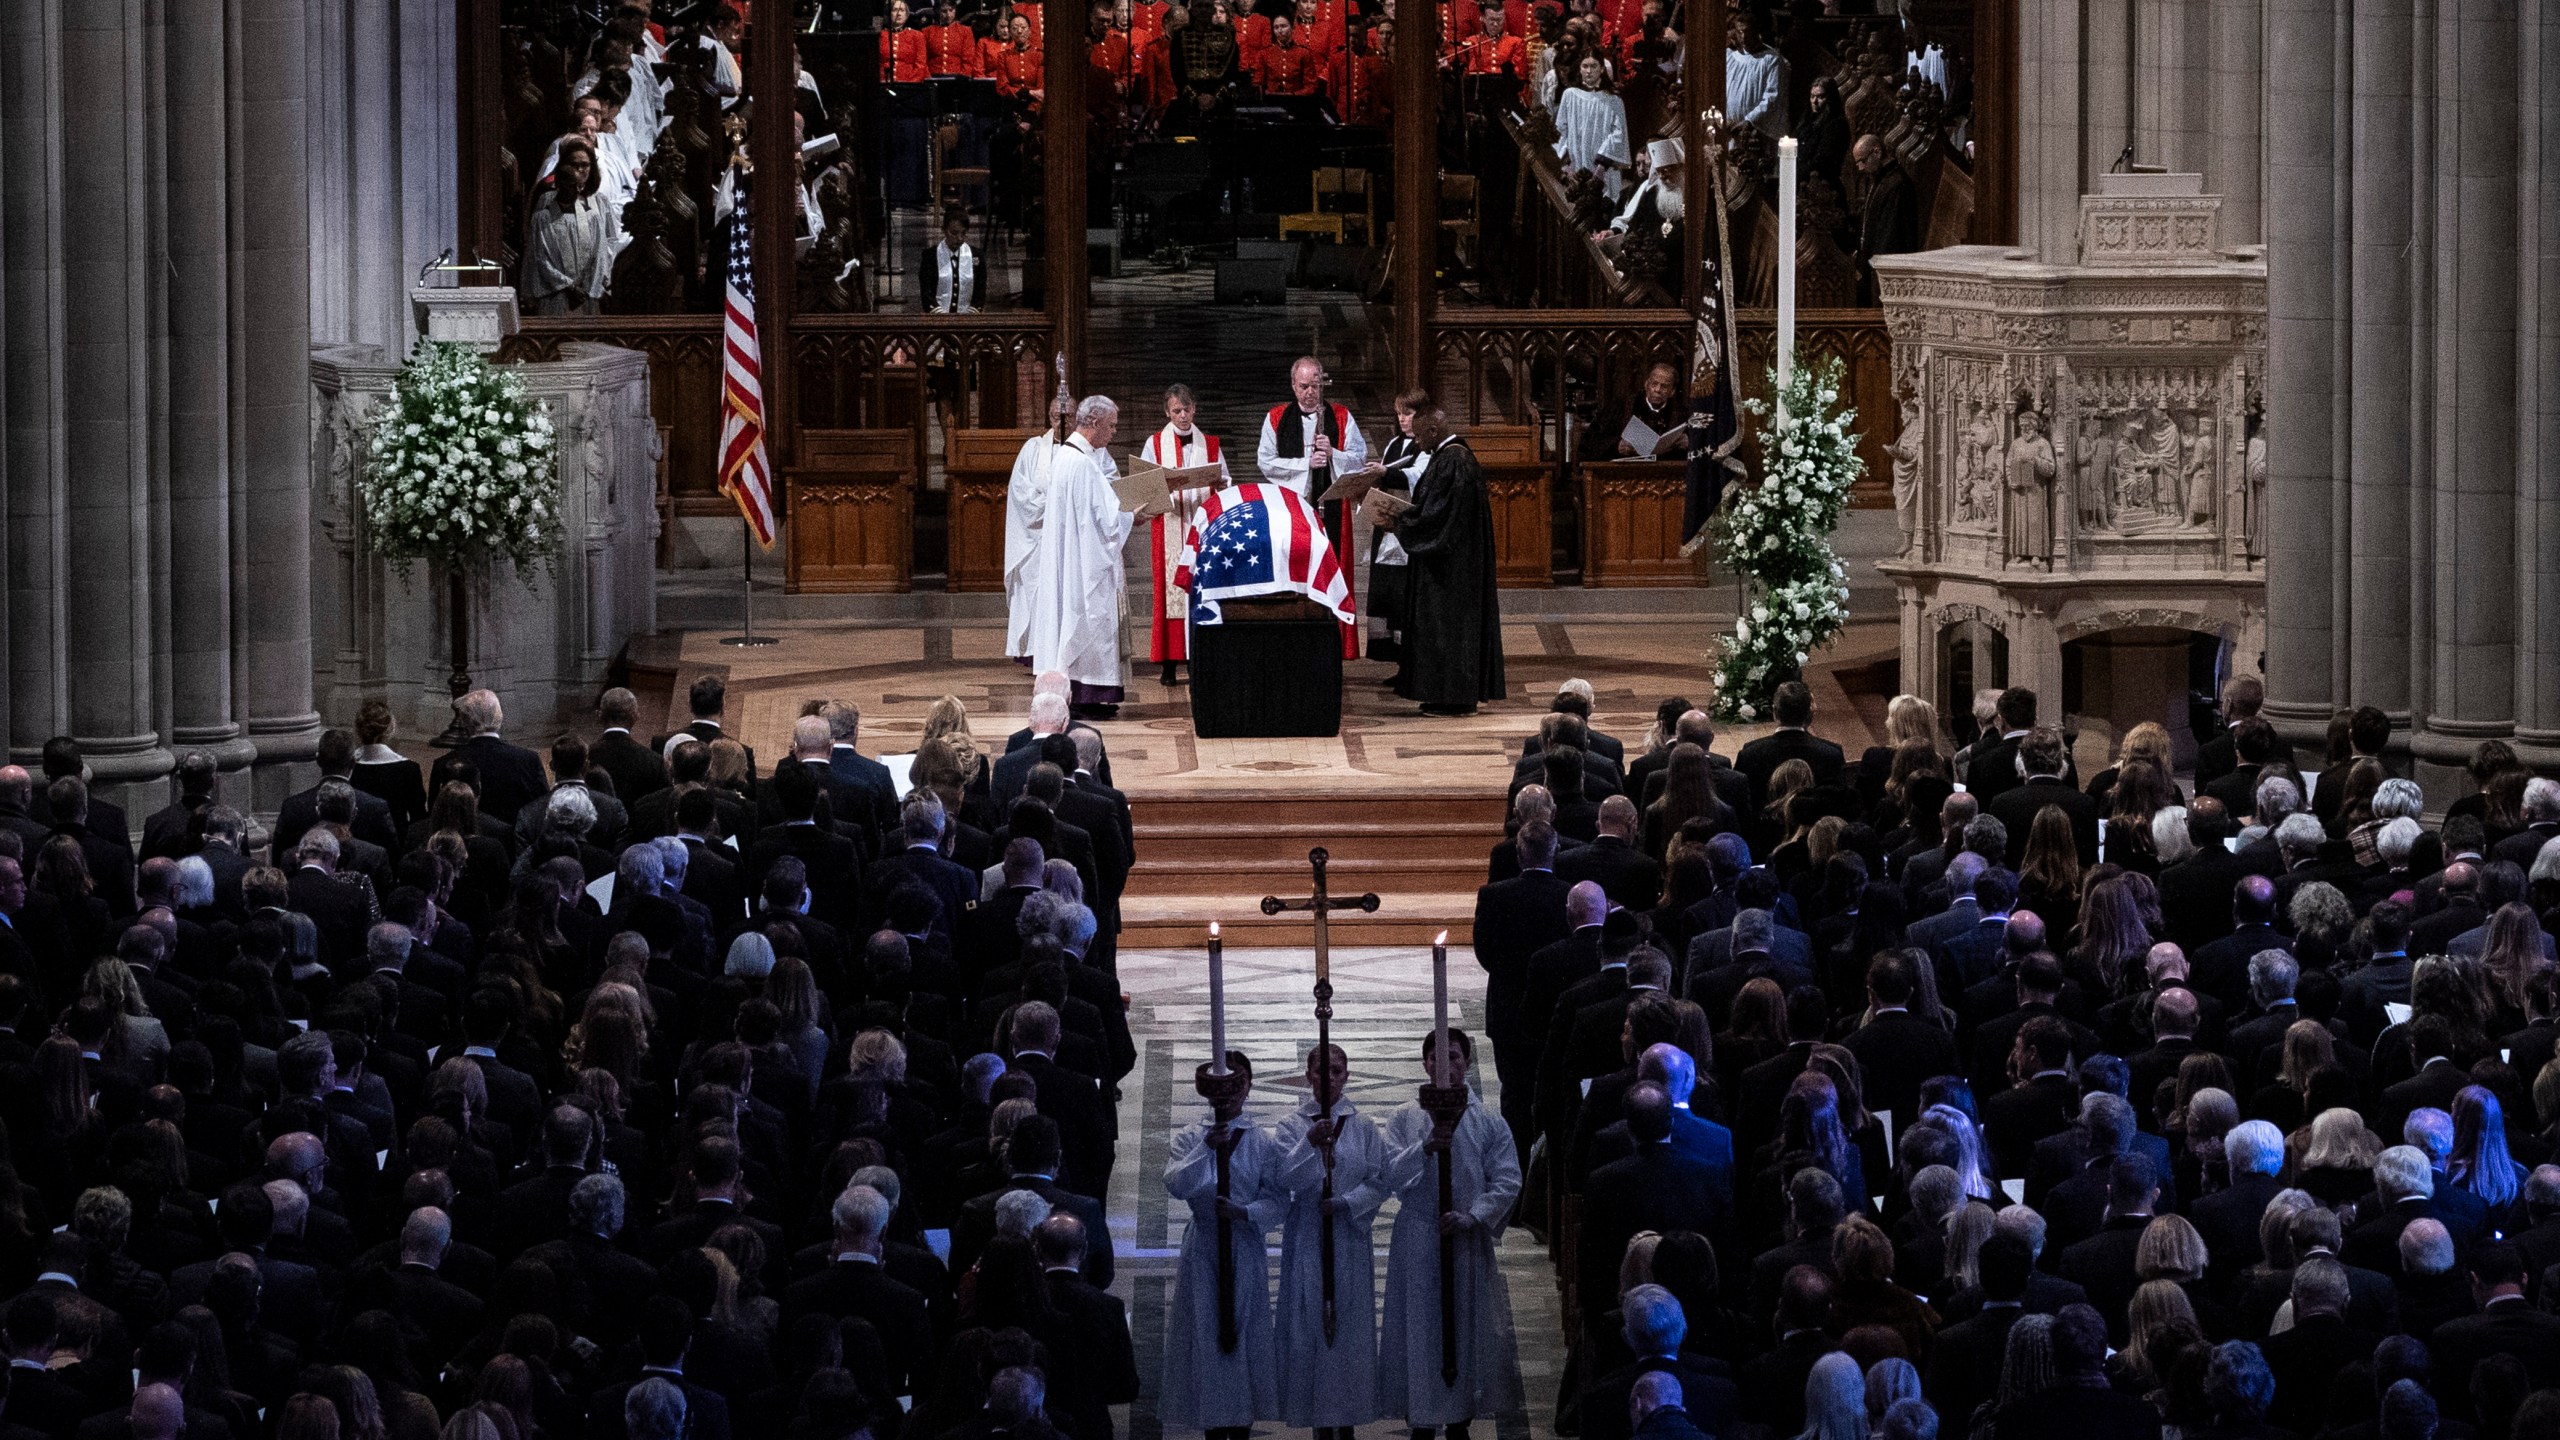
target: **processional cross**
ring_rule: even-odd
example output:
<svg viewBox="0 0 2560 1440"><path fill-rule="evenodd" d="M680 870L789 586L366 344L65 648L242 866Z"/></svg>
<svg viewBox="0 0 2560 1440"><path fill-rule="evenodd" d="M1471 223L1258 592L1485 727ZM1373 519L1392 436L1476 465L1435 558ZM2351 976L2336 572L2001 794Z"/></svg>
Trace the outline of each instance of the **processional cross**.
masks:
<svg viewBox="0 0 2560 1440"><path fill-rule="evenodd" d="M1336 1121L1333 1111L1340 1098L1333 1083L1330 1038L1333 992L1329 976L1329 915L1338 909L1375 913L1381 902L1375 893L1338 897L1329 894L1327 870L1330 854L1320 845L1307 852L1314 879L1311 896L1293 901L1266 895L1260 905L1266 917L1294 911L1311 912L1314 929L1315 980L1313 994L1319 1031L1314 1083L1319 1113L1309 1139L1318 1147L1324 1166L1320 1236L1324 1335L1328 1348L1334 1343L1337 1327L1334 1218L1330 1211L1334 1195Z"/></svg>

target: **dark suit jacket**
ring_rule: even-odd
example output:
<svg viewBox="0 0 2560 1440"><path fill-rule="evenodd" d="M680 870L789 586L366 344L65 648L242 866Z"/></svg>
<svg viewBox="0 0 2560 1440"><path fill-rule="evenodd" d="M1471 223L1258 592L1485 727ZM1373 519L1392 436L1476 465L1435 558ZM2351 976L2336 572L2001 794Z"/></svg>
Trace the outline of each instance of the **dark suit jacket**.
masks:
<svg viewBox="0 0 2560 1440"><path fill-rule="evenodd" d="M2258 1224L2269 1201L2285 1187L2276 1176L2243 1176L2227 1188L2191 1201L2185 1213L2206 1241L2211 1264L2210 1277L2217 1285L2263 1259L2258 1236Z"/></svg>
<svg viewBox="0 0 2560 1440"><path fill-rule="evenodd" d="M894 1278L879 1264L839 1260L791 1284L781 1295L783 1322L787 1328L799 1315L817 1313L841 1319L862 1317L877 1331L889 1365L889 1378L895 1393L914 1393L930 1381L931 1340L923 1295Z"/></svg>
<svg viewBox="0 0 2560 1440"><path fill-rule="evenodd" d="M271 857L286 857L301 838L317 823L316 807L318 784L287 797L280 806L276 822L271 829ZM349 831L357 838L382 847L387 851L397 852L401 843L387 801L358 789L355 794L356 812Z"/></svg>
<svg viewBox="0 0 2560 1440"><path fill-rule="evenodd" d="M1943 1328L1935 1338L1924 1380L1924 1395L1941 1415L1970 1418L1975 1407L1996 1395L2009 1332L2027 1312L2020 1304L1987 1305L1970 1318Z"/></svg>
<svg viewBox="0 0 2560 1440"><path fill-rule="evenodd" d="M1999 796L2023 783L2016 769L2017 742L2022 734L2000 735L1987 732L1971 746L1970 760L1964 777L1967 793L1974 795L1985 814Z"/></svg>
<svg viewBox="0 0 2560 1440"><path fill-rule="evenodd" d="M2234 888L2251 871L2239 856L2215 841L2186 860L2163 868L2156 880L2169 939L2180 944L2190 957L2191 970L2202 966L2201 950L2232 930Z"/></svg>
<svg viewBox="0 0 2560 1440"><path fill-rule="evenodd" d="M289 908L310 918L317 926L321 960L335 969L344 967L362 956L370 913L359 891L333 875L307 867L295 867L288 875Z"/></svg>
<svg viewBox="0 0 2560 1440"><path fill-rule="evenodd" d="M1627 841L1603 834L1589 844L1558 855L1554 873L1568 885L1587 880L1599 883L1613 905L1639 911L1652 909L1661 899L1662 865Z"/></svg>
<svg viewBox="0 0 2560 1440"><path fill-rule="evenodd" d="M643 745L626 729L616 728L606 731L590 748L590 764L611 778L616 796L628 807L647 795L667 787L670 783L664 761L659 751Z"/></svg>
<svg viewBox="0 0 2560 1440"><path fill-rule="evenodd" d="M1812 769L1817 786L1838 784L1845 770L1843 748L1806 730L1782 729L1742 746L1734 766L1750 780L1754 814L1766 803L1769 778L1785 761L1804 758Z"/></svg>
<svg viewBox="0 0 2560 1440"><path fill-rule="evenodd" d="M1061 1185L1078 1195L1107 1195L1117 1129L1113 1106L1094 1078L1071 1071L1045 1056L1017 1055L1009 1068L1029 1075L1034 1082L1037 1111L1058 1121L1062 1142Z"/></svg>
<svg viewBox="0 0 2560 1440"><path fill-rule="evenodd" d="M2007 865L2014 870L2021 864L2032 824L2046 804L2061 807L2069 819L2082 866L2094 865L2098 857L2098 806L2094 800L2074 786L2059 778L2039 777L2014 786L1997 795L1987 804L1987 811L2003 822L2007 833Z"/></svg>
<svg viewBox="0 0 2560 1440"><path fill-rule="evenodd" d="M1864 1101L1870 1110L1890 1110L1901 1124L1918 1115L1917 1099L1921 1082L1935 1076L1961 1074L1953 1036L1945 1028L1902 1011L1885 1013L1850 1034L1842 1043L1857 1056L1865 1072Z"/></svg>
<svg viewBox="0 0 2560 1440"><path fill-rule="evenodd" d="M1635 1433L1630 1424L1629 1401L1637 1381L1647 1373L1668 1372L1681 1382L1682 1408L1694 1427L1689 1433L1721 1436L1729 1433L1739 1416L1741 1396L1724 1361L1701 1355L1645 1356L1594 1380L1584 1394L1580 1408L1582 1440L1628 1440Z"/></svg>
<svg viewBox="0 0 2560 1440"><path fill-rule="evenodd" d="M957 946L962 926L978 902L980 878L928 846L903 848L876 861L865 870L863 924L876 929L887 920L889 898L901 884L915 884L934 895L941 906L934 927Z"/></svg>
<svg viewBox="0 0 2560 1440"><path fill-rule="evenodd" d="M512 819L526 803L549 789L542 760L532 750L506 742L496 734L471 738L439 760L429 780L430 796L442 789L447 759L468 759L477 767L480 778L479 811L483 817Z"/></svg>
<svg viewBox="0 0 2560 1440"><path fill-rule="evenodd" d="M2146 1399L2099 1384L2086 1387L2057 1385L2013 1401L1999 1410L1995 1418L1994 1440L2049 1440L2064 1435L2076 1440L2154 1440L2163 1432L2159 1413Z"/></svg>
<svg viewBox="0 0 2560 1440"><path fill-rule="evenodd" d="M2149 1216L2125 1216L2110 1218L2097 1233L2063 1250L2054 1268L2056 1273L2084 1288L2092 1304L2108 1322L2110 1343L2121 1349L2128 1336L2127 1308L2140 1281L2135 1268L2135 1254L2142 1234L2151 1221Z"/></svg>
<svg viewBox="0 0 2560 1440"><path fill-rule="evenodd" d="M1564 904L1571 885L1551 870L1538 870L1478 888L1472 945L1486 976L1485 1031L1496 1047L1496 1063L1508 1063L1503 1052L1509 1050L1517 1060L1521 1046L1534 1047L1541 1038L1522 1031L1531 959L1542 947L1563 940L1570 932ZM1530 1070L1525 1082L1534 1083L1534 1069Z"/></svg>
<svg viewBox="0 0 2560 1440"><path fill-rule="evenodd" d="M743 886L755 892L775 861L789 855L803 860L810 892L810 913L831 925L841 928L857 923L862 869L854 842L817 824L783 824L760 830L741 864Z"/></svg>
<svg viewBox="0 0 2560 1440"><path fill-rule="evenodd" d="M1081 1275L1091 1286L1106 1290L1114 1282L1115 1266L1106 1215L1101 1200L1069 1191L1054 1180L1036 1176L1016 1176L962 1204L951 1237L950 1266L955 1271L968 1272L995 1235L995 1205L1004 1194L1024 1189L1040 1195L1054 1208L1074 1215L1084 1224L1089 1246Z"/></svg>
<svg viewBox="0 0 2560 1440"><path fill-rule="evenodd" d="M2465 1419L2473 1417L2469 1380L2476 1363L2494 1354L2511 1355L2523 1363L2533 1390L2560 1384L2560 1317L2541 1312L2520 1298L2494 1300L2480 1313L2438 1325L2431 1346L2435 1360L2437 1381L2433 1389L2447 1413Z"/></svg>
<svg viewBox="0 0 2560 1440"><path fill-rule="evenodd" d="M2049 1074L1991 1095L1982 1102L1984 1133L1996 1179L2023 1178L2028 1170L2036 1143L2071 1126L2079 1101L2077 1085L2067 1074Z"/></svg>
<svg viewBox="0 0 2560 1440"><path fill-rule="evenodd" d="M678 1374L658 1375L646 1370L634 1379L600 1387L594 1392L588 1407L586 1432L591 1440L628 1440L623 1410L629 1391L644 1379L669 1378L680 1385L686 1401L686 1421L682 1440L730 1440L733 1435L729 1404L719 1392Z"/></svg>
<svg viewBox="0 0 2560 1440"><path fill-rule="evenodd" d="M1111 1440L1114 1433L1109 1406L1134 1401L1142 1391L1127 1318L1122 1301L1073 1273L1054 1269L1044 1278L1057 1323L1054 1333L1041 1336L1050 1353L1047 1409L1070 1440Z"/></svg>
<svg viewBox="0 0 2560 1440"><path fill-rule="evenodd" d="M1665 1142L1641 1147L1634 1155L1594 1169L1586 1185L1584 1215L1579 1246L1583 1304L1588 1317L1604 1313L1616 1294L1615 1281L1628 1240L1641 1231L1690 1230L1717 1242L1720 1256L1738 1264L1740 1256L1732 1254L1730 1224L1735 1174L1729 1139L1721 1157L1705 1146L1684 1147Z"/></svg>

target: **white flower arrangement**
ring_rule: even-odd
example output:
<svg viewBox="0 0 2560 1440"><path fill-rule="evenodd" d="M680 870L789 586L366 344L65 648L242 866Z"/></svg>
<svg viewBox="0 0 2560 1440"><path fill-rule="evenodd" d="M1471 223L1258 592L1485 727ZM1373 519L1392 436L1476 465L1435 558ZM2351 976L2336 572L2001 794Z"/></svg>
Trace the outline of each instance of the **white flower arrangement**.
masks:
<svg viewBox="0 0 2560 1440"><path fill-rule="evenodd" d="M1839 409L1843 366L1833 359L1794 370L1777 414L1763 401L1748 401L1746 408L1768 420L1760 432L1760 452L1771 459L1759 486L1738 489L1716 518L1722 553L1747 582L1752 597L1729 634L1719 638L1716 717L1729 720L1756 721L1773 686L1796 675L1812 653L1840 632L1849 617L1846 574L1829 541L1865 468L1856 450L1855 411Z"/></svg>
<svg viewBox="0 0 2560 1440"><path fill-rule="evenodd" d="M559 540L555 430L546 405L529 397L520 373L491 365L472 346L421 342L371 416L361 490L371 547L403 573L420 558L462 567L508 561L521 571L553 564Z"/></svg>

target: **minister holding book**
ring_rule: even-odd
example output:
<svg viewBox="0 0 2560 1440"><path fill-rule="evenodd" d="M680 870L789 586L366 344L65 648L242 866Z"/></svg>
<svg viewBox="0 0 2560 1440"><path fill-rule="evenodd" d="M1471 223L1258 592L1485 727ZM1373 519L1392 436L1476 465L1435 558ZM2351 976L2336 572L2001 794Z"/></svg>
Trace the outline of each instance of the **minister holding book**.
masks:
<svg viewBox="0 0 2560 1440"><path fill-rule="evenodd" d="M1167 389L1164 400L1165 425L1147 440L1141 451L1144 462L1175 471L1212 466L1216 473L1215 483L1171 490L1171 509L1152 520L1151 566L1153 578L1149 661L1160 665L1163 684L1175 684L1175 665L1188 660L1185 626L1189 599L1171 580L1181 561L1184 538L1199 504L1214 491L1232 483L1219 439L1196 427L1196 397L1187 385L1175 384Z"/></svg>
<svg viewBox="0 0 2560 1440"><path fill-rule="evenodd" d="M1318 359L1308 355L1295 361L1290 372L1291 401L1272 408L1265 416L1257 450L1257 466L1264 479L1291 488L1312 501L1322 497L1335 480L1365 470L1369 452L1366 440L1346 406L1325 403L1324 392L1329 379ZM1336 552L1348 555L1351 530L1349 502L1324 506L1323 523ZM1356 627L1346 626L1342 635L1346 660L1359 657L1359 637Z"/></svg>
<svg viewBox="0 0 2560 1440"><path fill-rule="evenodd" d="M1028 640L1034 673L1063 672L1071 680L1070 706L1080 718L1112 718L1123 695L1121 641L1122 555L1135 517L1123 508L1114 484L1119 472L1106 447L1116 432L1119 409L1107 396L1088 396L1076 409L1074 430L1050 451L1045 492L1034 528L1036 556L1029 579Z"/></svg>

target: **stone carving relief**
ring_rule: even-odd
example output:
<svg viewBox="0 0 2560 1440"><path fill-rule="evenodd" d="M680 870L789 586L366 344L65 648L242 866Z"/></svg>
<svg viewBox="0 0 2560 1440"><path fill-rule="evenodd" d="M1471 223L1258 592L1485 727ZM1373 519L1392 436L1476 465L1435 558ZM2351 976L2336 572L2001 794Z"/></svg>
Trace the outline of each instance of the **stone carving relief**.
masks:
<svg viewBox="0 0 2560 1440"><path fill-rule="evenodd" d="M2076 516L2083 533L2139 536L2206 529L2215 522L2224 475L2216 442L2223 429L2218 378L2213 369L2198 367L2102 368L2077 377L2072 391L2074 426L2070 439Z"/></svg>
<svg viewBox="0 0 2560 1440"><path fill-rule="evenodd" d="M2263 560L2266 555L2264 521L2268 462L2263 397L2253 396L2248 404L2244 421L2246 437L2242 457L2242 524L2243 554L2252 562Z"/></svg>
<svg viewBox="0 0 2560 1440"><path fill-rule="evenodd" d="M2008 415L2012 405L2001 363L1964 357L1949 357L1942 366L1943 389L1946 396L1945 425L1950 444L1946 514L1947 528L1959 532L1990 535L1998 524L2008 435Z"/></svg>
<svg viewBox="0 0 2560 1440"><path fill-rule="evenodd" d="M2004 558L2052 569L2054 525L2052 493L2058 468L2054 445L2048 436L2045 417L2033 408L2020 408L2015 418L2015 434L2004 454Z"/></svg>
<svg viewBox="0 0 2560 1440"><path fill-rule="evenodd" d="M1916 376L1908 375L1898 378L1896 387L1901 423L1898 437L1888 451L1892 461L1892 493L1903 554L1909 554L1919 534L1920 489L1926 446L1924 412Z"/></svg>

